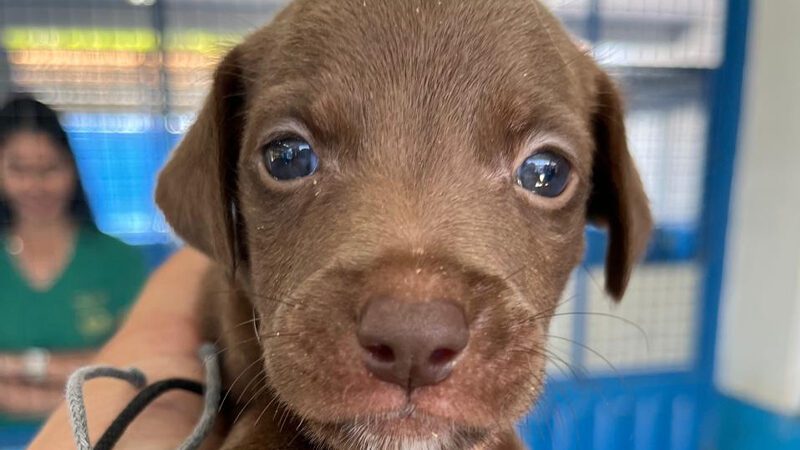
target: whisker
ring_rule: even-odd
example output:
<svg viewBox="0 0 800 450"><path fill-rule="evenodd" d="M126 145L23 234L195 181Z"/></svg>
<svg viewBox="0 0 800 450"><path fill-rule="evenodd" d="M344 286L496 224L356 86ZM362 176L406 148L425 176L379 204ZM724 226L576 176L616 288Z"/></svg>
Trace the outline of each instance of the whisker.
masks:
<svg viewBox="0 0 800 450"><path fill-rule="evenodd" d="M302 426L305 420L303 417L298 417L298 422L295 428L295 433L294 435L287 445L290 446L294 443L297 438L301 435L302 431Z"/></svg>
<svg viewBox="0 0 800 450"><path fill-rule="evenodd" d="M225 394L222 398L220 402L219 411L221 411L222 407L238 381L251 368L256 364L263 360L259 358L252 362L243 370L241 372L234 380L228 388Z"/></svg>
<svg viewBox="0 0 800 450"><path fill-rule="evenodd" d="M276 395L272 397L272 398L262 410L256 420L255 425L257 425L263 416L269 409L277 400L277 395Z"/></svg>
<svg viewBox="0 0 800 450"><path fill-rule="evenodd" d="M256 336L259 345L261 345L261 337L259 333L258 326L260 323L260 315L258 318L256 315L256 310L254 306L252 309L252 319L253 331Z"/></svg>
<svg viewBox="0 0 800 450"><path fill-rule="evenodd" d="M603 287L596 279L586 264L587 263L582 263L581 262L580 267L585 273L590 281L598 292L604 292L604 288Z"/></svg>
<svg viewBox="0 0 800 450"><path fill-rule="evenodd" d="M469 302L475 299L484 294L491 289L496 287L493 283L488 285L483 285L471 292L465 301L465 302ZM527 265L523 265L519 267L519 268L500 278L500 282L503 283L509 280L515 276L525 271L528 267Z"/></svg>
<svg viewBox="0 0 800 450"><path fill-rule="evenodd" d="M577 379L582 378L572 365L558 355L545 348L521 347L517 347L508 351L511 353L517 353L525 355L534 354L543 357L548 361L552 361L554 360L562 364L569 369L573 377Z"/></svg>
<svg viewBox="0 0 800 450"><path fill-rule="evenodd" d="M648 352L650 348L649 337L644 328L633 321L629 319L609 313L581 311L574 311L570 312L554 313L548 317L579 316L594 316L614 319L633 327L638 331L645 340ZM540 320L544 318L538 318L535 320Z"/></svg>
<svg viewBox="0 0 800 450"><path fill-rule="evenodd" d="M616 367L605 357L600 353L587 345L571 339L559 336L551 335L544 335L548 338L556 339L568 342L579 347L588 351L602 360L609 366L616 375L620 375L620 374Z"/></svg>
<svg viewBox="0 0 800 450"><path fill-rule="evenodd" d="M217 356L242 344L254 341L291 337L296 337L300 336L300 333L294 333L277 332L270 334L261 334L239 341L221 349L217 351Z"/></svg>
<svg viewBox="0 0 800 450"><path fill-rule="evenodd" d="M533 320L539 320L545 317L545 316L549 317L553 317L552 315L546 316L550 313L555 311L562 306L574 300L579 296L573 295L558 302L551 307L544 310L540 311L535 315L534 314Z"/></svg>
<svg viewBox="0 0 800 450"><path fill-rule="evenodd" d="M241 402L249 388L255 383L260 383L267 380L267 375L263 371L249 381L236 400L237 404Z"/></svg>
<svg viewBox="0 0 800 450"><path fill-rule="evenodd" d="M563 358L559 361L550 358L551 355L544 355L547 362L552 364L565 378L569 378L571 374L566 371L562 365L563 363L562 364ZM574 377L574 374L571 375Z"/></svg>
<svg viewBox="0 0 800 450"><path fill-rule="evenodd" d="M288 409L283 409L282 414L281 412L281 417L278 423L279 431L282 432L287 421L288 421L289 413Z"/></svg>
<svg viewBox="0 0 800 450"><path fill-rule="evenodd" d="M259 300L274 303L282 304L294 308L299 309L305 305L301 302L295 303L294 302L300 299L293 299L291 295L282 298L249 292L246 294L249 300ZM213 295L230 295L236 291L233 289L229 289L227 290L212 290L208 292Z"/></svg>
<svg viewBox="0 0 800 450"><path fill-rule="evenodd" d="M522 265L518 270L513 271L508 275L500 279L504 282L507 281L520 273L524 271L528 268L526 265Z"/></svg>
<svg viewBox="0 0 800 450"><path fill-rule="evenodd" d="M238 422L238 421L251 403L260 395L266 391L269 387L267 383L265 383L261 386L260 386L248 400L239 410L233 421L234 424Z"/></svg>

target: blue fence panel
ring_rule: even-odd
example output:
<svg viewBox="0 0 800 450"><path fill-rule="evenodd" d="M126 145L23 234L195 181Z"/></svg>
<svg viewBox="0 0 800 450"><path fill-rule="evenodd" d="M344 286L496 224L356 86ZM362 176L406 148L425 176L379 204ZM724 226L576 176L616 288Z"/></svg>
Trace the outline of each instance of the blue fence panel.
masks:
<svg viewBox="0 0 800 450"><path fill-rule="evenodd" d="M731 449L743 434L726 431L732 417L737 420L758 415L749 411L738 414L716 398L712 382L717 314L719 300L732 169L735 153L749 8L748 0L730 0L727 4L727 21L724 25L724 58L717 64L688 73L710 89L703 89L703 114L709 129L702 150L705 154L701 183L697 187L698 213L689 221L659 221L646 258L648 264L689 264L697 266L701 280L696 289L697 305L690 319L696 321L697 332L688 366L678 372L644 368L640 375L631 375L626 371L615 377L558 380L550 383L546 394L537 408L520 428L527 444L534 450L606 450L692 450ZM591 228L587 233L586 263L589 268L602 264L606 242L605 233ZM591 302L587 298L592 288L590 271L577 274L575 310L590 311ZM589 36L593 41L602 41L604 22L599 15L606 1L590 1ZM584 344L592 339L587 316L574 318L571 336ZM574 347L571 362L586 363L587 349ZM686 187L666 184L665 196L677 195ZM651 162L646 159L638 161L646 173ZM654 169L664 172L669 169L655 164ZM660 203L664 198L657 195L651 196ZM652 121L656 129L664 121ZM667 6L673 2L654 2Z"/></svg>
<svg viewBox="0 0 800 450"><path fill-rule="evenodd" d="M129 130L124 117L120 118L106 114L82 114L70 116L67 121L68 134L74 149L80 174L99 228L106 233L116 236L132 244L144 245L168 242L167 229L153 200L156 178L169 153L180 137L167 131L159 119L151 116L127 118L127 121L145 121L145 125Z"/></svg>
<svg viewBox="0 0 800 450"><path fill-rule="evenodd" d="M534 450L686 450L697 449L697 432L702 421L700 417L699 393L704 386L690 374L668 374L664 373L623 378L611 378L575 381L557 381L551 383L536 410L519 428L526 443Z"/></svg>

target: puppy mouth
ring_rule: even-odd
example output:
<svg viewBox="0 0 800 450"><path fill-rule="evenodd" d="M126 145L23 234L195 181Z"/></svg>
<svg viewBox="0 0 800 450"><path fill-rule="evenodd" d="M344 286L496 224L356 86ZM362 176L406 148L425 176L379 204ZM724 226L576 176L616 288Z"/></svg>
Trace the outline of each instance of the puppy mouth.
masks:
<svg viewBox="0 0 800 450"><path fill-rule="evenodd" d="M374 415L372 419L379 422L392 423L399 423L413 421L419 421L423 420L427 421L431 420L434 416L421 410L416 404L409 400L402 407L382 414Z"/></svg>
<svg viewBox="0 0 800 450"><path fill-rule="evenodd" d="M420 442L439 443L452 441L454 436L477 435L478 432L458 423L454 420L438 416L424 410L414 403L409 401L400 408L384 413L371 415L353 420L342 425L348 435L367 441L373 440L403 442Z"/></svg>

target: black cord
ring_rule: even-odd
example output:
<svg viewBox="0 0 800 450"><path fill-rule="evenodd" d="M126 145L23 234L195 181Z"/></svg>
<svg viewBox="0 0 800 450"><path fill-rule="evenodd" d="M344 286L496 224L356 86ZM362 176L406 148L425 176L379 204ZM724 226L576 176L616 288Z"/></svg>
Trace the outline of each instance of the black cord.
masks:
<svg viewBox="0 0 800 450"><path fill-rule="evenodd" d="M200 383L191 380L177 379L168 379L154 383L141 390L137 395L116 418L102 436L94 448L94 450L112 450L127 428L146 407L161 395L171 390L182 390L194 393L202 396L204 392L204 386Z"/></svg>

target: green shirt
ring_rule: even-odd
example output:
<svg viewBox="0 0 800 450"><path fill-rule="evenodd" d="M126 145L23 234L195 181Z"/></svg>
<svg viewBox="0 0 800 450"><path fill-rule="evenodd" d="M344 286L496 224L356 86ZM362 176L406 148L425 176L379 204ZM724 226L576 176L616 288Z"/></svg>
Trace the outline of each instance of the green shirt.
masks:
<svg viewBox="0 0 800 450"><path fill-rule="evenodd" d="M48 290L40 291L31 287L21 273L13 257L4 251L0 252L0 337L0 352L19 351L32 347L38 347L56 351L82 350L96 348L102 344L112 335L131 302L136 296L145 276L145 266L138 250L99 232L83 227L79 232L72 258L60 276Z"/></svg>
<svg viewBox="0 0 800 450"><path fill-rule="evenodd" d="M24 277L12 256L0 244L0 352L19 352L32 347L44 348L53 351L74 351L98 348L111 336L137 294L147 273L143 258L137 249L92 229L82 228L78 233L75 248L70 261L61 274L49 289L42 291L32 288ZM0 413L0 427L4 418Z"/></svg>

